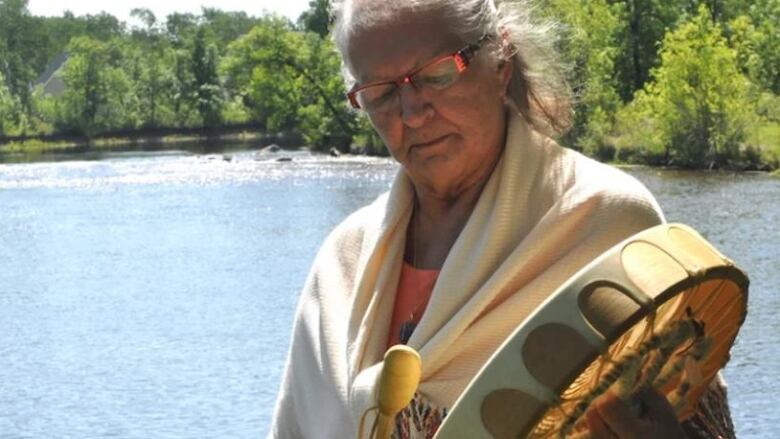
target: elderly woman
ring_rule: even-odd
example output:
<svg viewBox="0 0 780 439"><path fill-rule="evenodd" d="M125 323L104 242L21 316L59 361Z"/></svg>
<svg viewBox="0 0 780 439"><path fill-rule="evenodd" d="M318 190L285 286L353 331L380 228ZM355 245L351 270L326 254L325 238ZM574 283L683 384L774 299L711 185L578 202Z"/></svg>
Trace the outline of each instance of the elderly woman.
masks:
<svg viewBox="0 0 780 439"><path fill-rule="evenodd" d="M630 235L664 221L660 208L649 192L631 176L558 146L550 137L567 128L570 112L568 93L554 66L547 28L533 25L524 4L483 0L347 0L338 6L334 38L343 57L351 105L365 112L401 168L389 192L345 220L328 237L317 256L298 305L289 357L275 412L271 438L348 438L357 436L359 419L374 403L374 390L385 350L396 343L406 343L420 352L424 370L413 410L397 418L397 432L404 437L431 437L467 384L506 337L564 281L604 251ZM682 436L682 429L658 395L648 395L646 419L632 419L618 402L609 399L587 415L594 434L631 435L633 431Z"/></svg>

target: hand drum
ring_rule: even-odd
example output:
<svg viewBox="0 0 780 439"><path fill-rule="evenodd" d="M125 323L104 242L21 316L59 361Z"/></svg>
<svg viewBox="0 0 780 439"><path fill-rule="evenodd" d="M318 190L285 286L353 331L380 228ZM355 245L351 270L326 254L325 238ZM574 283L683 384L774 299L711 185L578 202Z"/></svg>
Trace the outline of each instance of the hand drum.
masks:
<svg viewBox="0 0 780 439"><path fill-rule="evenodd" d="M643 386L653 386L668 398L681 421L693 415L700 397L716 374L728 362L730 348L746 315L748 279L745 274L688 226L666 223L644 231L615 246L577 273L552 295L506 340L472 381L453 407L437 434L436 438L495 438L588 436L583 415L593 400L610 389L625 398Z"/></svg>

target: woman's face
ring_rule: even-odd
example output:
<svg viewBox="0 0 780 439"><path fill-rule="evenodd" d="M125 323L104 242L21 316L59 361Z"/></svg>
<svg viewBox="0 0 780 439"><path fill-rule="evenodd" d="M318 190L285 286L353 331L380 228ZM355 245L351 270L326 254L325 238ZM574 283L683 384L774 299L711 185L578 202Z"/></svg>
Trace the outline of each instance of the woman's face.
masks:
<svg viewBox="0 0 780 439"><path fill-rule="evenodd" d="M408 83L399 87L400 103L398 111L379 114L368 113L373 125L395 159L402 164L418 190L422 190L441 198L456 197L465 190L486 180L489 176L504 144L506 122L503 99L511 70L510 62L501 67L486 54L494 43L487 41L453 85L443 90L421 92ZM450 30L442 14L433 13L401 15L391 23L383 24L368 30L361 30L350 38L346 54L358 84L397 79L436 58L456 52L474 41L463 41Z"/></svg>

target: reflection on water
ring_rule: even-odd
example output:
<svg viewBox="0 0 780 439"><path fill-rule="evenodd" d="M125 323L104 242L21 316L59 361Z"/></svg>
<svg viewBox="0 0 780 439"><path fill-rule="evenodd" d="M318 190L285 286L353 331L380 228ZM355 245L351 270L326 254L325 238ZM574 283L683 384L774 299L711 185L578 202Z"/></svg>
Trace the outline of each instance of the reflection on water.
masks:
<svg viewBox="0 0 780 439"><path fill-rule="evenodd" d="M193 155L185 152L151 156L133 153L101 161L69 161L6 165L0 165L0 189L39 188L111 188L118 185L205 185L226 184L231 185L258 182L295 182L299 180L321 179L376 180L389 178L383 173L374 172L374 167L379 166L386 170L391 169L392 165L388 160L357 157L332 158L305 152L292 151L275 153L251 152Z"/></svg>
<svg viewBox="0 0 780 439"><path fill-rule="evenodd" d="M724 373L729 385L729 397L739 437L772 437L775 430L777 396L780 392L780 349L776 343L780 328L780 289L780 180L760 174L705 173L692 172L643 170L634 172L655 194L665 211L668 220L684 222L692 226L746 272L750 278L750 285L748 317L731 352L732 358Z"/></svg>
<svg viewBox="0 0 780 439"><path fill-rule="evenodd" d="M359 158L333 159L303 153L224 152L205 156L185 152L162 154L121 154L99 160L0 165L0 402L0 437L108 437L141 438L261 437L266 433L286 351L295 303L312 258L328 231L348 214L386 190L397 168L389 160ZM780 180L756 174L695 173L638 169L629 169L655 193L670 220L692 225L741 266L751 277L750 312L725 373L729 382L732 408L740 437L767 437L774 429L773 395L780 392L780 354L777 347L780 271L779 263ZM280 156L289 156L293 161L278 162Z"/></svg>

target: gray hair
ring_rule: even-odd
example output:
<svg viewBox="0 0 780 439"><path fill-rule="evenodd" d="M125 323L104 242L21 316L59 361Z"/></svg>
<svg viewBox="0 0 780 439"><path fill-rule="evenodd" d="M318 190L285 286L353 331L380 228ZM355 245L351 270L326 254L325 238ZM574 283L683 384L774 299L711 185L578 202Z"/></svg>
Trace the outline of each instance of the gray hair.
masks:
<svg viewBox="0 0 780 439"><path fill-rule="evenodd" d="M349 38L361 29L366 29L398 17L401 12L421 13L428 11L442 11L453 25L451 30L465 42L474 41L487 34L500 44L490 53L498 63L509 61L513 64L513 70L508 87L506 104L521 115L536 129L549 135L560 135L571 126L571 91L565 79L565 71L555 49L558 31L557 23L550 21L538 22L534 19L532 6L526 0L380 0L367 7L359 7L366 0L333 0L333 11L335 18L333 37L336 46L342 55L344 77L349 87L355 82L346 54Z"/></svg>

